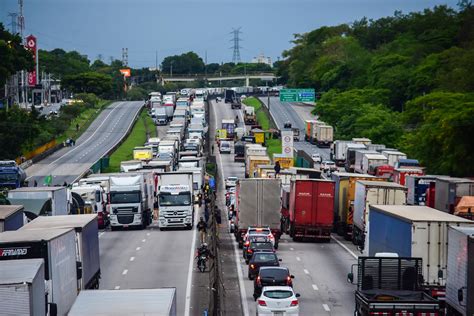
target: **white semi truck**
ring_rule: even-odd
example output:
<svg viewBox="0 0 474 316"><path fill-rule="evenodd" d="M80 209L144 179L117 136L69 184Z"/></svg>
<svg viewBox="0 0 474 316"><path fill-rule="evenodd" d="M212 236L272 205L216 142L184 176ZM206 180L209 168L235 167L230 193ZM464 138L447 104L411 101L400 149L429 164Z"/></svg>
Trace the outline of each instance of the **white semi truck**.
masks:
<svg viewBox="0 0 474 316"><path fill-rule="evenodd" d="M192 229L194 222L194 210L193 197L194 193L193 186L193 172L170 172L166 173L158 174L158 196L159 224L160 230L172 227L184 227L188 229Z"/></svg>

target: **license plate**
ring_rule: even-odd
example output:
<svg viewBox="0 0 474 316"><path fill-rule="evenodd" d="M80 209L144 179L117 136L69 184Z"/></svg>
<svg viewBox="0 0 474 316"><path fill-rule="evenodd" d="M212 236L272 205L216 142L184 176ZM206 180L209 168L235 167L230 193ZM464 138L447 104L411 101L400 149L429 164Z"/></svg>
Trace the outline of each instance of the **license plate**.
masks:
<svg viewBox="0 0 474 316"><path fill-rule="evenodd" d="M125 228L128 228L129 226L130 225L126 224L122 226Z"/></svg>
<svg viewBox="0 0 474 316"><path fill-rule="evenodd" d="M276 316L283 315L283 312L281 311L272 311L273 315Z"/></svg>

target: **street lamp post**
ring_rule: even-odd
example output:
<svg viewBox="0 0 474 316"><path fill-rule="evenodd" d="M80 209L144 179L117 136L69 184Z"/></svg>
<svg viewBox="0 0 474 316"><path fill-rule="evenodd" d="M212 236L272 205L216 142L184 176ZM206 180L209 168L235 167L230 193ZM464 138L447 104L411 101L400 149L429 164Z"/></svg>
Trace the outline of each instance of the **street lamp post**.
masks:
<svg viewBox="0 0 474 316"><path fill-rule="evenodd" d="M171 61L170 70L170 77L172 77L173 63L175 61Z"/></svg>

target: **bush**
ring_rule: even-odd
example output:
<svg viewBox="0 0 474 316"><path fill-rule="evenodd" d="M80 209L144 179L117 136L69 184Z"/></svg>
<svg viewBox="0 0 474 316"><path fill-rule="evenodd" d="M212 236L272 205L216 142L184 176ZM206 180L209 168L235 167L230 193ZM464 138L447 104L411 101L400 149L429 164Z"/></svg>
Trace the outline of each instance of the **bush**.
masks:
<svg viewBox="0 0 474 316"><path fill-rule="evenodd" d="M101 99L92 93L79 93L75 95L75 98L83 101L86 108L91 108L96 107L100 100Z"/></svg>

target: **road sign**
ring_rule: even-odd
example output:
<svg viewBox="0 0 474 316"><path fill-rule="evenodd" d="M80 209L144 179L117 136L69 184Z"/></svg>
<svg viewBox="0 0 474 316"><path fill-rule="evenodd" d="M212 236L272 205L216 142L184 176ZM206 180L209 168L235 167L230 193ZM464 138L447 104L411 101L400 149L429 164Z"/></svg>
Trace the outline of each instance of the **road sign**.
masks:
<svg viewBox="0 0 474 316"><path fill-rule="evenodd" d="M293 145L294 147L293 140L293 131L291 130L282 130L281 132L282 146L282 154L286 157L293 157Z"/></svg>
<svg viewBox="0 0 474 316"><path fill-rule="evenodd" d="M38 83L37 80L37 75L36 68L37 68L36 64L37 44L37 40L35 36L31 35L29 35L26 39L26 48L32 53L34 62L35 63L35 67L33 71L28 73L27 77L28 85L30 86L34 86Z"/></svg>
<svg viewBox="0 0 474 316"><path fill-rule="evenodd" d="M315 90L313 89L282 89L280 92L280 101L283 102L314 102L315 100Z"/></svg>

